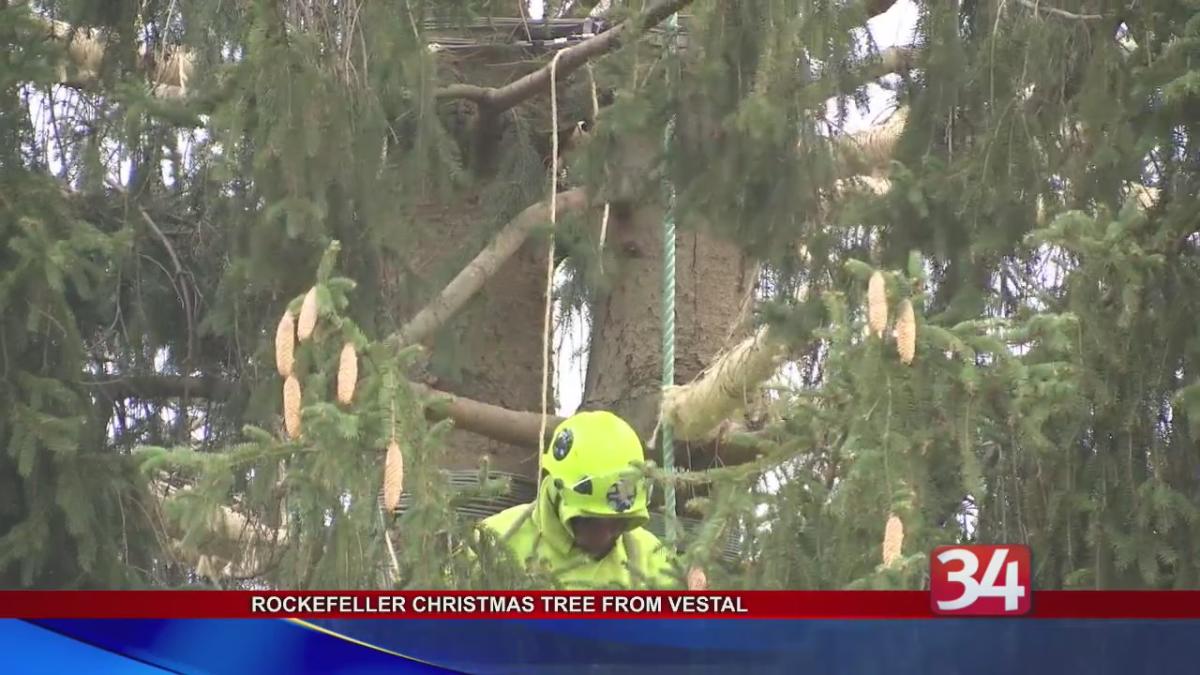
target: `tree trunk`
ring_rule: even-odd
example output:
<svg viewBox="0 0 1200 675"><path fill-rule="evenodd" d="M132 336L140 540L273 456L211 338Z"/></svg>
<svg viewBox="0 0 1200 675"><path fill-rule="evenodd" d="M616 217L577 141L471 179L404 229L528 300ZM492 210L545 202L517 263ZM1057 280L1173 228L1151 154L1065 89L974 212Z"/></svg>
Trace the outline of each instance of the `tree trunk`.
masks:
<svg viewBox="0 0 1200 675"><path fill-rule="evenodd" d="M473 306L459 320L448 327L463 350L460 381L449 387L449 391L514 410L540 411L542 399L542 339L544 314L545 262L548 251L544 239L534 238L527 242L505 265L480 294ZM446 468L475 468L484 455L488 455L493 469L535 478L538 465L536 454L528 450L466 432L455 431L445 464ZM547 414L555 415L555 404L551 397ZM553 360L549 376L553 382Z"/></svg>
<svg viewBox="0 0 1200 675"><path fill-rule="evenodd" d="M582 408L611 410L627 419L649 444L658 418L662 371L662 208L645 204L627 213L615 208L609 231L608 243L618 260L616 269L610 270L612 289L594 308L590 353ZM690 382L736 336L744 334L746 302L756 281L757 269L734 245L681 225L676 238L676 309L675 370L677 383ZM711 449L681 445L676 453L679 466L700 466L713 456ZM657 448L648 448L648 456L661 464Z"/></svg>
<svg viewBox="0 0 1200 675"><path fill-rule="evenodd" d="M544 236L531 236L485 283L469 302L423 343L431 347L430 377L425 381L437 389L515 411L540 411L542 403L542 348L547 242ZM496 176L496 158L507 113L463 101L451 101L444 106L449 128L462 148L468 169L474 174L480 191L473 195L451 197L451 202L421 208L418 216L437 233L411 246L412 255L405 262L423 290L409 296L396 317L398 325L406 323L488 245L497 230L529 204L519 205L509 217L497 218L496 205L480 197L493 180L513 180L509 175ZM536 479L537 455L528 449L457 429L451 433L442 466L448 469L476 469L485 455L492 469ZM444 57L439 63L449 81L457 79L481 86L503 86L534 68L511 51L482 49ZM480 223L497 222L495 231L479 234ZM557 410L551 398L548 413L553 416Z"/></svg>
<svg viewBox="0 0 1200 675"><path fill-rule="evenodd" d="M532 236L460 311L423 343L430 348L430 362L425 381L437 389L512 410L539 411L541 407L542 361L542 335L547 245L544 237ZM478 223L496 219L482 200L469 196L451 204L433 205L420 209L419 216L438 233L412 245L413 256L405 261L410 279L404 281L424 289L397 299L397 322L405 323L484 247L488 239L477 234ZM536 476L536 455L529 450L457 429L451 433L443 464L446 469L474 469L486 454L494 470L517 473L532 478ZM549 414L555 413L552 400Z"/></svg>

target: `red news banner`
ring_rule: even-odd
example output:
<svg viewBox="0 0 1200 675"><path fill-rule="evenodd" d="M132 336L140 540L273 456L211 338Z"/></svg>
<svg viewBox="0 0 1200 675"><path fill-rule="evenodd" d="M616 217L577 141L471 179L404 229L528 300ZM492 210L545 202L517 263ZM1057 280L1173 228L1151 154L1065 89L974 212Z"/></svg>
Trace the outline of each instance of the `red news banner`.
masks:
<svg viewBox="0 0 1200 675"><path fill-rule="evenodd" d="M1024 546L957 546L936 548L930 555L930 590L924 591L544 592L494 591L330 591L287 592L205 591L0 591L0 618L254 618L529 619L920 619L971 616L984 617L1200 619L1200 591L1034 591L1031 584L1031 553Z"/></svg>
<svg viewBox="0 0 1200 675"><path fill-rule="evenodd" d="M929 591L753 591L708 593L676 592L339 592L137 591L0 591L0 618L280 618L505 619L540 618L563 619L911 619L954 618L933 613ZM1200 619L1200 591L1037 591L1027 618L1145 618Z"/></svg>

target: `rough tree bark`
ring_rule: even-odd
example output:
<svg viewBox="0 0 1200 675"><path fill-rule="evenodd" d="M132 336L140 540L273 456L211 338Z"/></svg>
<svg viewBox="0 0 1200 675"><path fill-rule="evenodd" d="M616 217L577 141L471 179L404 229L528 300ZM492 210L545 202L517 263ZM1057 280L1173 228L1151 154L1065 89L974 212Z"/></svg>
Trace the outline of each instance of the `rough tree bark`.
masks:
<svg viewBox="0 0 1200 675"><path fill-rule="evenodd" d="M527 239L495 272L457 313L426 338L435 357L430 366L427 382L442 391L514 411L539 411L541 406L542 361L541 352L545 257L548 249L542 236ZM474 199L422 209L427 224L437 222L437 237L414 245L411 257L405 261L412 276L424 277L426 288L438 288L445 279L479 252L478 238L466 235L476 223L490 217L488 205ZM443 464L446 469L475 469L486 454L493 469L532 477L536 470L536 454L528 448L470 432L459 426L451 434ZM399 302L396 311L403 317L410 320L432 300L430 295Z"/></svg>
<svg viewBox="0 0 1200 675"><path fill-rule="evenodd" d="M649 444L658 417L661 394L662 358L662 207L647 203L627 212L617 209L609 227L609 243L618 259L617 266L608 273L617 282L593 310L589 361L582 408L606 408L626 418ZM745 257L735 245L681 225L676 242L676 383L687 383L696 377L735 335L757 275L757 266ZM711 450L690 456L685 445L679 463L692 467L694 460L711 459ZM660 462L655 449L648 454Z"/></svg>

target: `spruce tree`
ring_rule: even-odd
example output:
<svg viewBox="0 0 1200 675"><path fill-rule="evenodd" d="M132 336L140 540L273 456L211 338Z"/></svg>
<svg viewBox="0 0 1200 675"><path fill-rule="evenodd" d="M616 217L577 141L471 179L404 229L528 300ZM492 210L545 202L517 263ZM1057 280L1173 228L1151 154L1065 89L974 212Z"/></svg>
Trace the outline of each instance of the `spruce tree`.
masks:
<svg viewBox="0 0 1200 675"><path fill-rule="evenodd" d="M0 10L0 311L0 584L6 587L512 588L554 583L514 571L502 548L474 528L481 514L529 494L542 434L542 346L547 256L564 277L550 337L587 315L583 402L621 411L647 440L657 505L668 481L680 496L682 569L703 568L712 586L739 588L921 588L930 547L960 541L1030 543L1041 588L1195 588L1200 581L1200 408L1197 235L1195 18L1184 2L939 3L662 0L633 3L546 3L547 16L595 16L596 35L522 18L523 3L168 2L8 1ZM678 223L676 388L661 392L662 218ZM885 12L916 16L913 42L880 50L863 26ZM882 81L898 110L868 131L844 132L837 126L868 103ZM283 315L315 325L291 342L290 383L276 362ZM382 489L389 445L403 456L403 494ZM680 472L662 471L662 425L673 429ZM347 354L356 362L353 397L338 399Z"/></svg>

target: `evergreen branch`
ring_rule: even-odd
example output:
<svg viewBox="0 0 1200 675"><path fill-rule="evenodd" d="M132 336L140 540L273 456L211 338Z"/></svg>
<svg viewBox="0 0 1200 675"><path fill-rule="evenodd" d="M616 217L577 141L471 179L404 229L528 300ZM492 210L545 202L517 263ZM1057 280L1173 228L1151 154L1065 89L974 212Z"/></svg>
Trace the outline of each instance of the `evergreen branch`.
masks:
<svg viewBox="0 0 1200 675"><path fill-rule="evenodd" d="M739 433L735 431L736 436L729 436L732 445L722 446L726 450L734 450L731 454L722 453L723 466L700 469L678 470L668 473L657 467L650 469L647 473L657 481L672 482L678 486L714 484L726 481L738 482L759 476L795 456L795 449L777 443L764 432L743 432Z"/></svg>
<svg viewBox="0 0 1200 675"><path fill-rule="evenodd" d="M426 399L426 417L433 421L452 420L457 428L508 444L537 450L544 446L545 440L538 442L542 416L538 412L514 410L438 390L419 383L409 382L414 391ZM237 383L209 377L162 376L138 376L116 379L89 378L85 383L97 388L113 401L128 398L159 399L187 396L217 401L230 399L238 389ZM729 429L719 435L723 461L728 464L738 464L752 460L761 449L752 434L741 434ZM547 418L547 436L563 419L557 416Z"/></svg>
<svg viewBox="0 0 1200 675"><path fill-rule="evenodd" d="M171 280L173 285L184 309L187 322L187 352L183 363L190 364L194 355L195 323L195 310L192 294L188 282L188 275L181 263L179 257L170 241L150 216L144 208L139 207L138 210L144 221L152 230L161 242L172 260L175 271L175 277Z"/></svg>
<svg viewBox="0 0 1200 675"><path fill-rule="evenodd" d="M540 202L526 208L500 230L492 242L461 270L459 274L427 305L386 341L398 348L421 342L431 335L468 302L524 243L535 228L549 222L549 202ZM583 189L577 188L558 194L556 209L561 213L585 209L588 197Z"/></svg>

